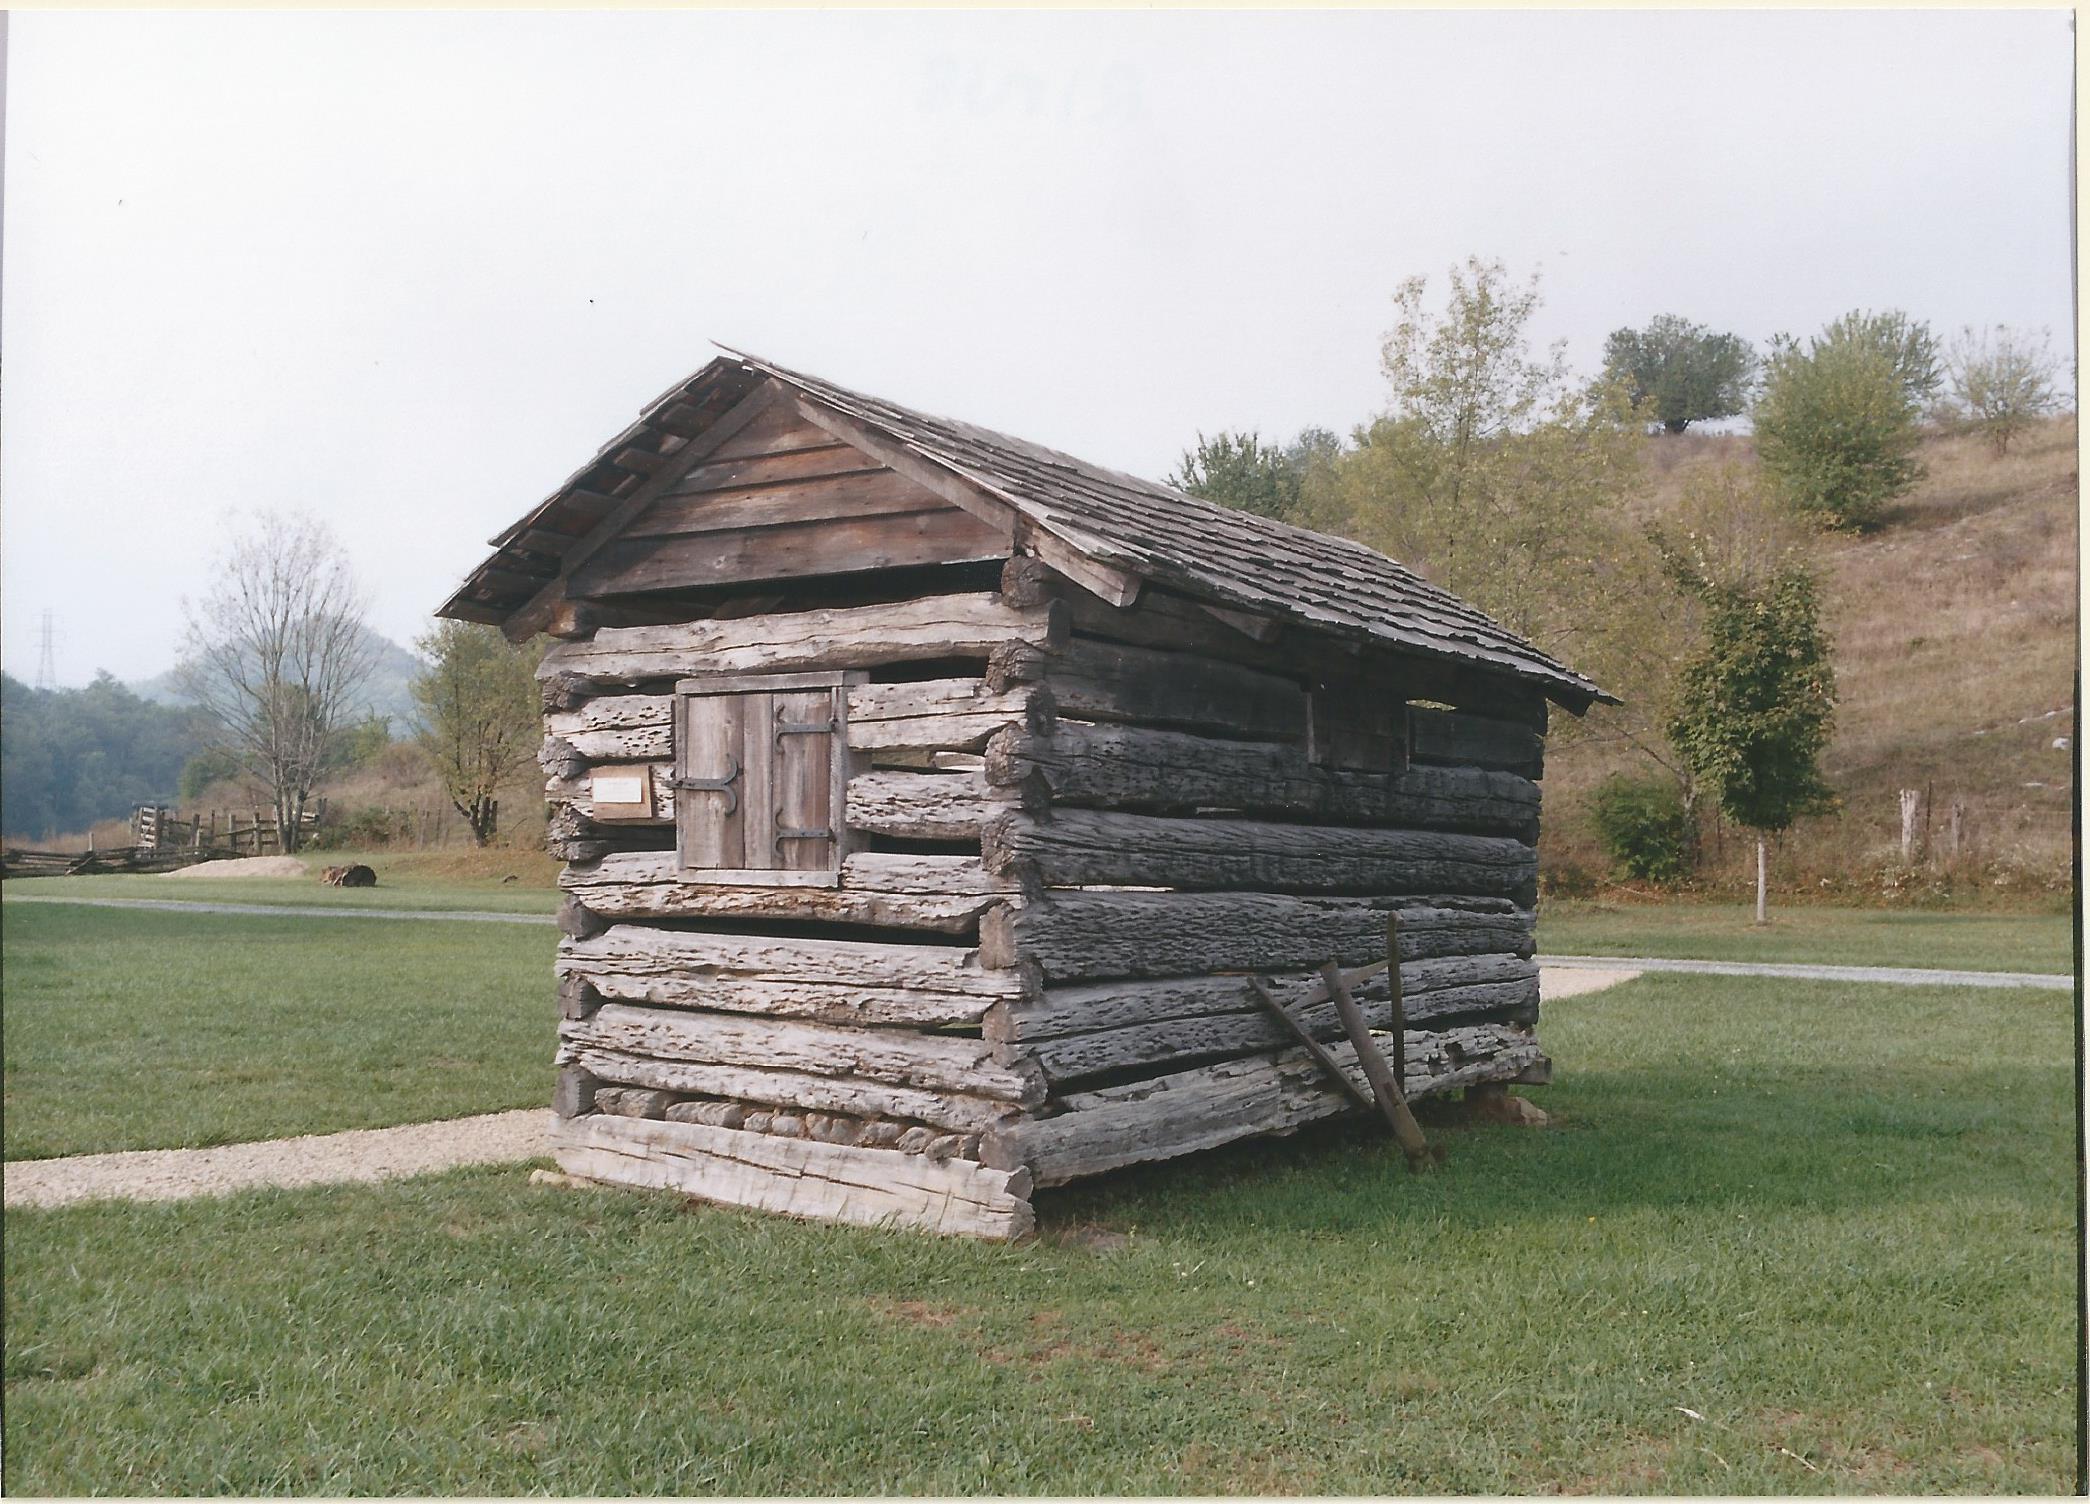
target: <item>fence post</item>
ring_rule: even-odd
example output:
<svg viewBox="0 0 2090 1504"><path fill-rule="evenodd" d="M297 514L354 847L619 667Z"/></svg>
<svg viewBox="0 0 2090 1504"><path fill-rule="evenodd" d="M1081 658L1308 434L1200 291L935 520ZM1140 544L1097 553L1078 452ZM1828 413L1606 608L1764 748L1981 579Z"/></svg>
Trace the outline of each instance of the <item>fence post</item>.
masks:
<svg viewBox="0 0 2090 1504"><path fill-rule="evenodd" d="M1904 865L1912 865L1916 859L1919 841L1919 815L1922 803L1922 794L1920 790L1905 788L1899 791L1901 833L1900 838L1901 859Z"/></svg>

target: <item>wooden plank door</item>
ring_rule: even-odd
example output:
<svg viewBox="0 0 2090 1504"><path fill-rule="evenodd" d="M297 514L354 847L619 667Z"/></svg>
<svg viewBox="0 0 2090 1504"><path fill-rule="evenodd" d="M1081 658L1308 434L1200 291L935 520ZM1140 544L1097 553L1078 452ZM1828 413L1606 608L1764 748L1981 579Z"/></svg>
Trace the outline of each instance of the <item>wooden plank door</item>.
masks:
<svg viewBox="0 0 2090 1504"><path fill-rule="evenodd" d="M722 882L834 884L850 842L842 818L849 761L845 735L846 683L863 679L861 674L801 674L680 680L677 687L675 804L679 866L685 879Z"/></svg>

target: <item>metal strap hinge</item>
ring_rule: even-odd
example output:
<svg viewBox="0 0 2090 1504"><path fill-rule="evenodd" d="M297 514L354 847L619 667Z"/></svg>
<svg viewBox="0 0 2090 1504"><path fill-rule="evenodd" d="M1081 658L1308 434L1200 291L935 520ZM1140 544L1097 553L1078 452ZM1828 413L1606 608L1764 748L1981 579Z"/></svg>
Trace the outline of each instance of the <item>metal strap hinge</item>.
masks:
<svg viewBox="0 0 2090 1504"><path fill-rule="evenodd" d="M743 770L736 757L728 752L729 771L719 778L700 778L681 776L670 779L670 785L675 791L710 792L723 792L726 796L726 803L721 814L730 815L737 810L738 800L737 793L731 786L740 776Z"/></svg>

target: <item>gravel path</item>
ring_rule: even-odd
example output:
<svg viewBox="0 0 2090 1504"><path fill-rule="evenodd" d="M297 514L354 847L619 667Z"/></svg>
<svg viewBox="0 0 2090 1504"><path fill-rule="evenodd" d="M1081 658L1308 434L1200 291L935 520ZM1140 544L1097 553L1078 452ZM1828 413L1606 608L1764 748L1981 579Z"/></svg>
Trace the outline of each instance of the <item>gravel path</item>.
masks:
<svg viewBox="0 0 2090 1504"><path fill-rule="evenodd" d="M2 901L7 904L33 903L145 909L222 914L336 918L359 918L548 924L556 922L552 915L461 910L416 910L260 904L159 899L126 899L33 895L8 895Z"/></svg>
<svg viewBox="0 0 2090 1504"><path fill-rule="evenodd" d="M7 1163L4 1168L4 1206L49 1207L97 1199L176 1200L195 1196L227 1194L259 1186L299 1186L352 1181L374 1181L470 1165L522 1161L545 1154L550 1110L534 1108L443 1121L195 1149L131 1151Z"/></svg>
<svg viewBox="0 0 2090 1504"><path fill-rule="evenodd" d="M1638 970L1620 967L1559 967L1542 965L1539 976L1542 1004L1606 989L1634 979L1642 974Z"/></svg>
<svg viewBox="0 0 2090 1504"><path fill-rule="evenodd" d="M2075 980L2072 975L1912 968L1849 966L1788 963L1756 963L1632 957L1538 955L1541 968L1598 970L1628 968L1638 972L1661 971L1701 974L1883 983L1897 985L1940 985L2073 991Z"/></svg>

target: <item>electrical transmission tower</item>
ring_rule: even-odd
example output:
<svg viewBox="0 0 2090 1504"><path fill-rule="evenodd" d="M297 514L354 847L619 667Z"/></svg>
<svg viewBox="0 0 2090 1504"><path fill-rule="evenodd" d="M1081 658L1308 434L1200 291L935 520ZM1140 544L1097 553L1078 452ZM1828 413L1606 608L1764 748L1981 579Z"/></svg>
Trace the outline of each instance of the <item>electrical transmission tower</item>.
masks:
<svg viewBox="0 0 2090 1504"><path fill-rule="evenodd" d="M39 663L34 686L38 690L53 690L57 689L55 662L55 635L54 612L51 608L45 608L42 614Z"/></svg>

